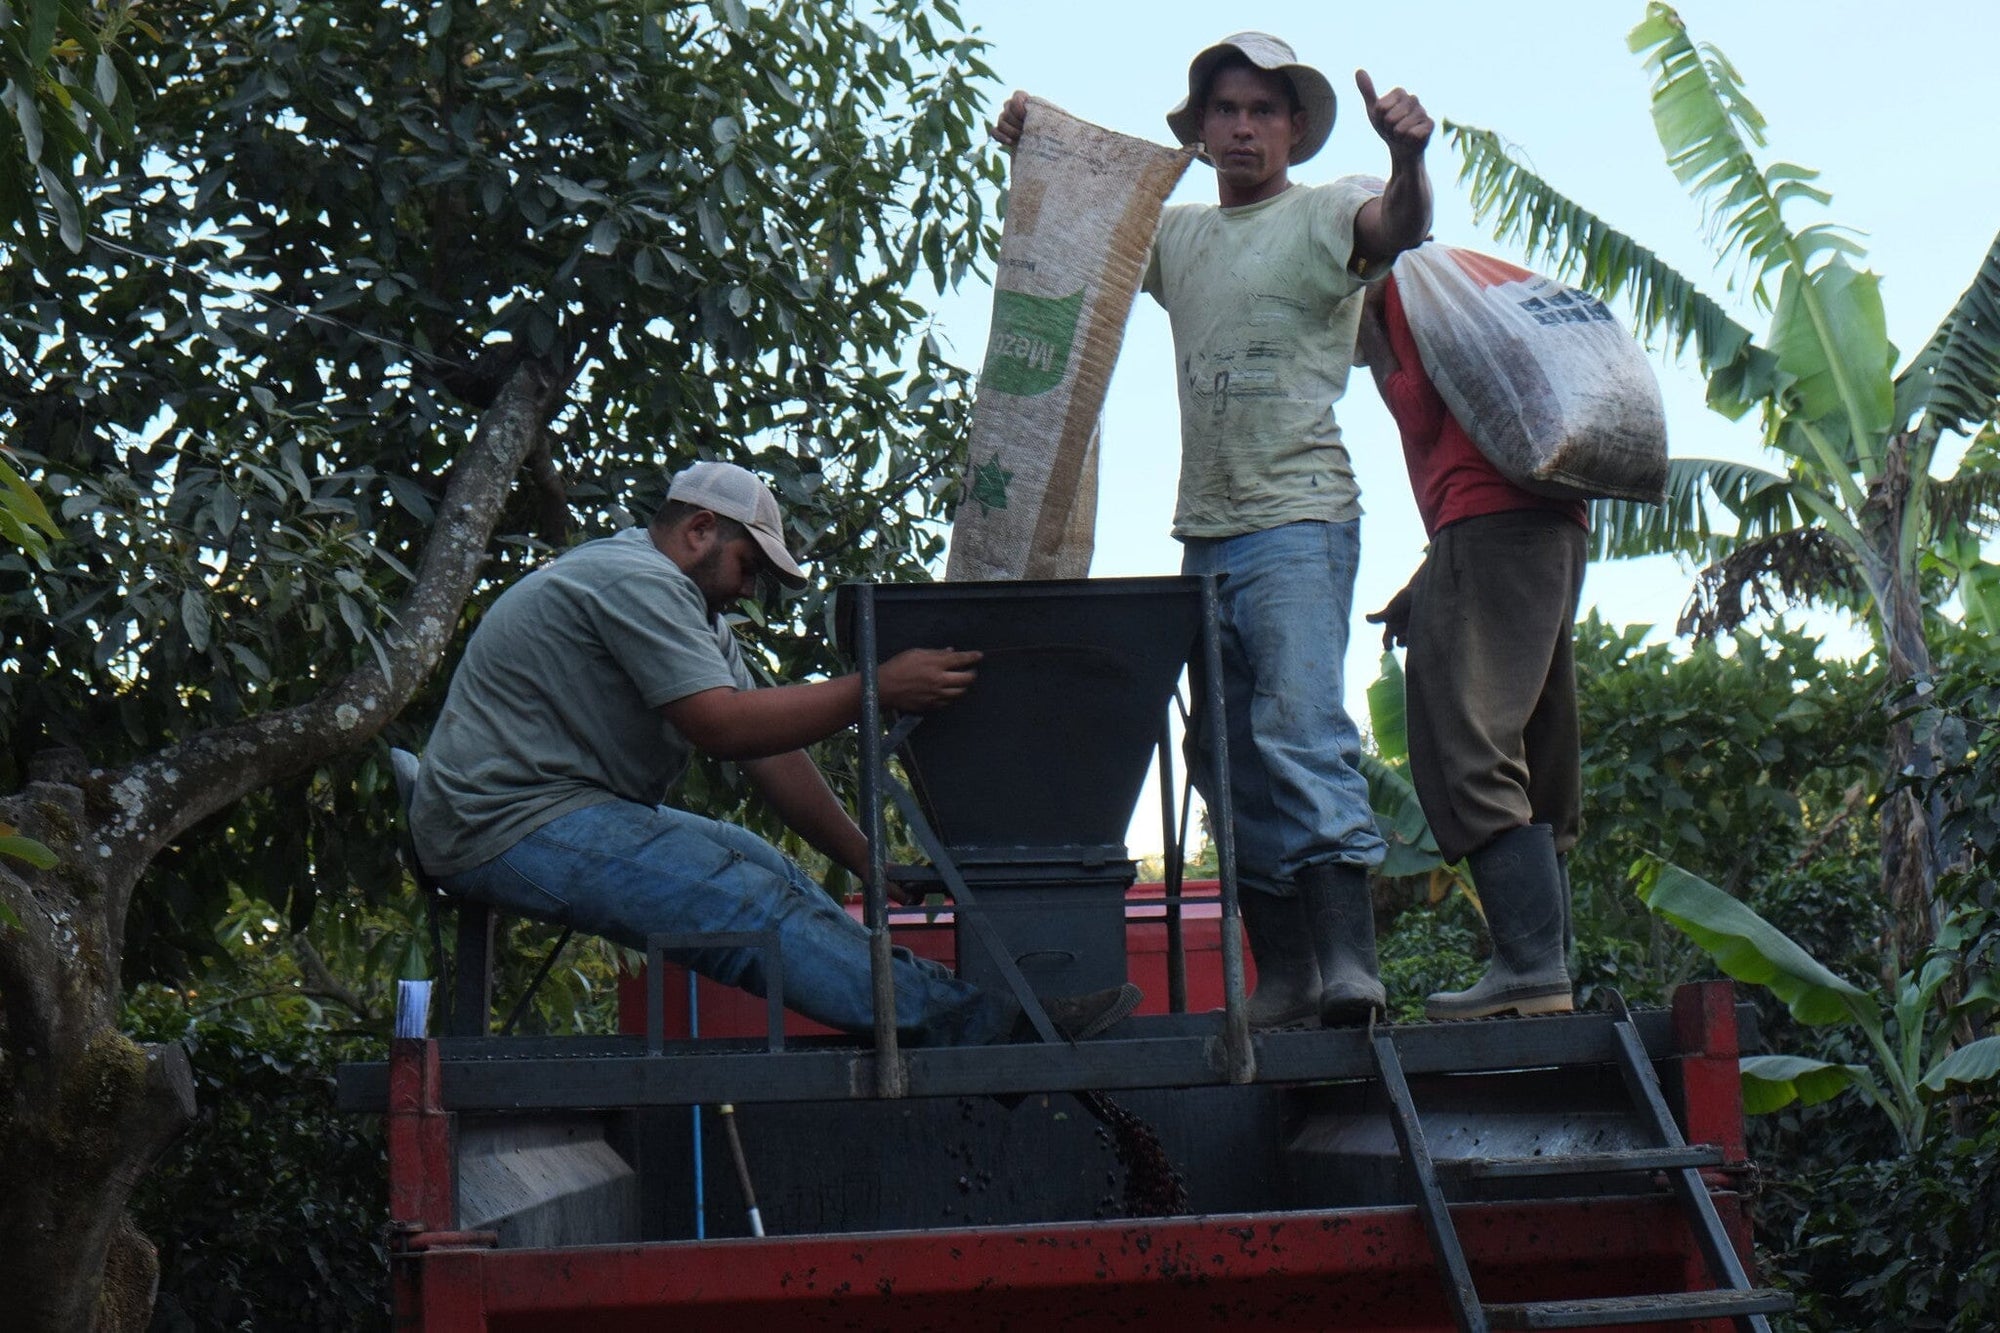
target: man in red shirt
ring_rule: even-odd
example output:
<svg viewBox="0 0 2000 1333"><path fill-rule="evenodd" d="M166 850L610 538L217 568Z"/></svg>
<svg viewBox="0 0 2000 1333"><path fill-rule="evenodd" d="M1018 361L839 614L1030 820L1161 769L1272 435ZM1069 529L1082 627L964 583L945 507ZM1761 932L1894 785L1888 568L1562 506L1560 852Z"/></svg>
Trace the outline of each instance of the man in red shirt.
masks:
<svg viewBox="0 0 2000 1333"><path fill-rule="evenodd" d="M1493 956L1484 976L1468 990L1427 996L1426 1016L1436 1020L1569 1011L1574 1005L1565 961L1570 898L1561 858L1576 841L1580 825L1580 766L1572 633L1587 551L1586 503L1535 495L1514 485L1491 464L1449 412L1422 366L1392 275L1369 290L1357 344L1399 429L1414 495L1430 541L1424 564L1388 607L1367 619L1385 624L1385 646L1407 642L1406 695L1412 778L1441 854L1448 862L1467 857L1492 938Z"/></svg>

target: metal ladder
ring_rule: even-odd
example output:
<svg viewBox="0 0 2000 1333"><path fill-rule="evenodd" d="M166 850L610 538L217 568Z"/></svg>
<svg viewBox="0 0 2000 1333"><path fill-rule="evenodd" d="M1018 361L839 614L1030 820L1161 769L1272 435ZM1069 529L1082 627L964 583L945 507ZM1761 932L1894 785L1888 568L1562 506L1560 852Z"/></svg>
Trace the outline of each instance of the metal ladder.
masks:
<svg viewBox="0 0 2000 1333"><path fill-rule="evenodd" d="M1617 1013L1611 1026L1613 1055L1632 1102L1657 1139L1656 1148L1617 1152L1507 1159L1483 1159L1463 1164L1462 1173L1491 1179L1612 1173L1666 1173L1685 1213L1717 1289L1621 1297L1486 1305L1477 1294L1390 1030L1370 1028L1370 1045L1393 1111L1391 1121L1403 1158L1415 1177L1418 1207L1445 1281L1447 1299L1461 1333L1484 1333L1489 1329L1541 1329L1650 1324L1729 1317L1743 1333L1769 1333L1768 1314L1788 1312L1794 1303L1786 1292L1752 1287L1703 1181L1700 1170L1722 1163L1720 1150L1686 1144L1665 1101L1650 1060L1622 999L1614 998Z"/></svg>

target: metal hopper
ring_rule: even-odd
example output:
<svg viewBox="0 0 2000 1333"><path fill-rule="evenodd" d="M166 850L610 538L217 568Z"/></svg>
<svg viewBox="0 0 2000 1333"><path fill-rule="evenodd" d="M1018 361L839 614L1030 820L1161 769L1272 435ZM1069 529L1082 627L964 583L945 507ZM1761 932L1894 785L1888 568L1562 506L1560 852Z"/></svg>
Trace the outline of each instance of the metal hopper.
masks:
<svg viewBox="0 0 2000 1333"><path fill-rule="evenodd" d="M874 590L878 663L912 646L983 651L976 684L961 701L923 719L898 751L915 794L938 838L963 860L988 860L1004 849L1104 851L1123 857L1123 843L1176 682L1199 638L1202 615L1201 583L1194 577L878 585ZM839 644L853 658L854 585L839 590Z"/></svg>
<svg viewBox="0 0 2000 1333"><path fill-rule="evenodd" d="M876 663L912 647L975 649L983 653L976 683L962 700L919 721L897 749L915 801L935 840L934 858L951 862L960 931L987 935L959 951L961 976L983 985L1024 986L1043 996L1099 989L1127 979L1123 899L1136 876L1124 840L1176 682L1199 640L1204 611L1201 581L1192 577L1105 580L881 585L865 600L853 584L840 590L838 640L858 656L859 616L872 615Z"/></svg>

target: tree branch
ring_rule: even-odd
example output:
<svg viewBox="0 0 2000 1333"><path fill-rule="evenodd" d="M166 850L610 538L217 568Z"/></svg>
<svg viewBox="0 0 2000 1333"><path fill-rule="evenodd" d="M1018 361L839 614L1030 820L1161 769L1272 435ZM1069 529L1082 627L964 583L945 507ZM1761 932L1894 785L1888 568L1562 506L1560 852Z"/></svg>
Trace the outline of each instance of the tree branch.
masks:
<svg viewBox="0 0 2000 1333"><path fill-rule="evenodd" d="M341 678L309 703L195 735L119 770L93 775L93 788L105 805L105 815L93 836L107 872L107 918L122 923L137 875L161 847L192 825L249 794L372 737L397 714L436 668L457 629L464 604L477 585L497 518L524 460L545 431L569 379L539 362L517 365L452 473L412 589L393 614L397 629L387 637L387 670L372 660Z"/></svg>

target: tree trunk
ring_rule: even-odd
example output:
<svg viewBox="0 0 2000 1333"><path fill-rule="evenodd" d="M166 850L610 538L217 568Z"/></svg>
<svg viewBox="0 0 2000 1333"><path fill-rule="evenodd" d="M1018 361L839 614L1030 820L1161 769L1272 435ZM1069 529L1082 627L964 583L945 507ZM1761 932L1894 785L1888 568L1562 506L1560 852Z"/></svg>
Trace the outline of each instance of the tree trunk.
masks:
<svg viewBox="0 0 2000 1333"><path fill-rule="evenodd" d="M1920 727L1921 712L1908 712L1908 687L1931 676L1932 667L1923 621L1925 607L1915 568L1905 568L1900 555L1910 508L1910 436L1899 434L1889 440L1882 472L1875 482L1864 517L1876 556L1866 574L1876 600L1885 655L1891 708L1903 715L1892 717L1888 738L1888 787L1906 777L1929 778L1938 772L1938 758L1929 727ZM1882 891L1890 912L1893 949L1881 962L1890 986L1900 971L1913 965L1934 942L1939 927L1934 892L1941 864L1931 813L1920 795L1906 789L1887 792L1881 815Z"/></svg>
<svg viewBox="0 0 2000 1333"><path fill-rule="evenodd" d="M386 669L372 662L336 682L311 703L187 738L117 771L42 771L24 791L0 799L0 821L50 847L58 861L47 871L0 859L0 1070L0 1323L32 1333L106 1333L144 1329L150 1320L158 1260L125 1211L132 1188L192 1119L195 1109L191 1068L180 1046L140 1047L118 1032L125 913L152 856L192 825L250 793L375 737L437 667L479 574L498 514L524 459L542 437L569 377L527 362L510 377L455 467L411 592L398 611Z"/></svg>

